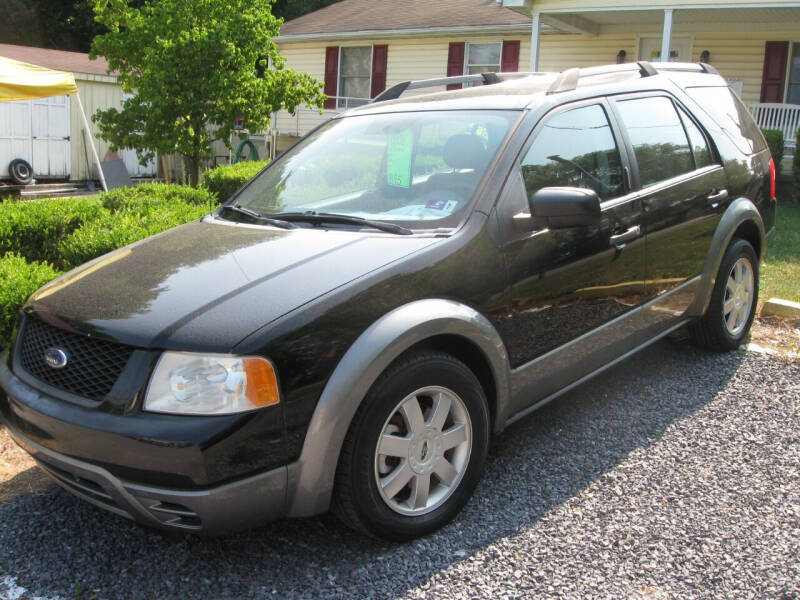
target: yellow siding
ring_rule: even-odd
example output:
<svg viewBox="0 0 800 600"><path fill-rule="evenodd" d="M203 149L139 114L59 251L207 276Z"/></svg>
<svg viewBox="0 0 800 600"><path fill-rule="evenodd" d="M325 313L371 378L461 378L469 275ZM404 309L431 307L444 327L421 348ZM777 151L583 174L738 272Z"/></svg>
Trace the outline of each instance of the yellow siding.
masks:
<svg viewBox="0 0 800 600"><path fill-rule="evenodd" d="M588 9L606 10L613 9L636 9L642 7L675 8L688 7L714 6L721 3L716 0L658 0L640 0L636 3L626 0L533 0L533 9L544 12L557 10L562 11ZM732 6L736 5L753 6L752 0L725 0L723 4ZM758 4L765 6L779 6L787 4L784 0L759 0Z"/></svg>
<svg viewBox="0 0 800 600"><path fill-rule="evenodd" d="M76 81L86 114L98 152L101 162L105 159L108 152L108 145L97 137L98 129L91 119L92 115L99 109L116 108L121 108L122 98L122 87L112 82L83 79L80 74L76 74ZM84 146L84 137L82 132L84 127L77 100L73 97L70 98L71 179L76 181L85 180L88 174L87 169L86 156L88 152L89 161L93 161L88 138ZM93 171L95 177L97 172Z"/></svg>
<svg viewBox="0 0 800 600"><path fill-rule="evenodd" d="M693 24L691 33L684 28L674 31L675 35L689 35L692 41L692 60L697 62L703 50L710 50L712 63L724 77L743 79L743 101L748 102L759 102L765 42L771 40L800 40L800 22L793 30L784 24L772 24L763 32L703 32L703 23ZM625 49L628 62L636 60L639 50L639 36L633 25L630 33L608 33L592 37L579 35L559 34L542 35L540 46L539 69L545 71L560 71L573 66L587 66L614 63L619 50ZM458 39L439 38L404 40L369 40L357 44L388 43L387 86L407 80L444 76L446 72L447 50L450 41L477 41L502 39L498 37ZM289 67L309 72L321 81L324 77L324 59L326 42L299 44L284 44L281 48ZM277 129L284 133L305 132L312 126L329 117L329 113L321 117L316 111L302 110L299 117L293 117L284 112L277 117ZM520 71L529 70L530 35L516 35L503 38L520 40ZM720 23L707 23L707 28L718 28ZM644 36L654 33L639 33Z"/></svg>
<svg viewBox="0 0 800 600"><path fill-rule="evenodd" d="M711 34L698 34L694 37L693 60L698 61L700 53L706 49L710 51L712 64L726 77L738 77L743 79L743 88L742 99L746 102L759 102L760 96L765 48L765 42L772 40L800 40L800 26L793 32L779 31L776 26L775 32L755 34L739 34L732 36L717 33Z"/></svg>
<svg viewBox="0 0 800 600"><path fill-rule="evenodd" d="M628 62L634 60L637 55L637 37L633 34L610 34L591 37L576 35L545 35L541 37L540 47L539 70L544 71L560 71L572 67L584 67L615 63L618 52L622 49L626 50ZM530 58L526 57L526 63Z"/></svg>
<svg viewBox="0 0 800 600"><path fill-rule="evenodd" d="M362 45L385 44L389 46L387 60L387 87L408 80L442 77L446 75L448 50L450 41L469 41L474 42L508 40L520 40L520 70L528 70L531 37L527 34L514 36L474 37L456 39L444 38L427 38L403 40L363 40L343 43L339 45ZM282 44L279 51L286 59L286 66L295 70L308 72L320 81L324 81L325 47L337 42ZM318 111L300 109L295 117L284 111L278 113L272 127L281 133L291 134L298 131L302 134L331 116L336 111L327 111L321 116ZM418 93L436 92L436 88L429 88Z"/></svg>

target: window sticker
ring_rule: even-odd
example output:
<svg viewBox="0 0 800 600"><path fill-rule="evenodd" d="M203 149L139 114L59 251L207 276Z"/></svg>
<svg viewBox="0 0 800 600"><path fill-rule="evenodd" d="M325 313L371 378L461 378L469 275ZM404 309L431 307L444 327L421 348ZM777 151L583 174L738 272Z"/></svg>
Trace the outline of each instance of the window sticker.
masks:
<svg viewBox="0 0 800 600"><path fill-rule="evenodd" d="M425 207L426 209L430 209L440 211L447 214L451 214L456 207L457 206L457 202L453 200L437 199L431 199L426 202Z"/></svg>
<svg viewBox="0 0 800 600"><path fill-rule="evenodd" d="M409 188L411 183L411 172L413 148L413 135L411 130L404 130L391 134L388 139L387 150L387 184L392 187Z"/></svg>

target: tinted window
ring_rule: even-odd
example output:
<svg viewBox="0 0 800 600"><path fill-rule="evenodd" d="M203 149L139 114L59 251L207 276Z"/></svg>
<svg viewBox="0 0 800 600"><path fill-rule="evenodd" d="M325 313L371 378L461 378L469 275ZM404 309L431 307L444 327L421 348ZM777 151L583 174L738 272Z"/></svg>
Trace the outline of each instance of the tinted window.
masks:
<svg viewBox="0 0 800 600"><path fill-rule="evenodd" d="M690 117L686 114L684 110L679 108L679 112L689 138L690 143L695 162L695 167L698 169L712 164L710 148L704 135Z"/></svg>
<svg viewBox="0 0 800 600"><path fill-rule="evenodd" d="M563 186L589 188L595 190L600 198L606 200L623 194L622 166L619 153L604 109L597 104L564 112L548 120L537 136L522 162L521 168L527 192L529 196L544 187Z"/></svg>
<svg viewBox="0 0 800 600"><path fill-rule="evenodd" d="M766 146L763 136L746 107L742 103L727 87L694 87L686 90L689 95L719 124L741 151L749 154L763 150Z"/></svg>
<svg viewBox="0 0 800 600"><path fill-rule="evenodd" d="M694 166L685 131L671 100L665 97L648 97L618 102L620 115L629 135L636 156L642 186L647 186L692 171Z"/></svg>
<svg viewBox="0 0 800 600"><path fill-rule="evenodd" d="M238 203L259 213L279 215L283 212L330 212L371 219L401 222L405 227L431 228L456 226L462 218L480 182L512 124L521 114L515 111L463 110L360 115L331 120L278 158L236 197Z"/></svg>

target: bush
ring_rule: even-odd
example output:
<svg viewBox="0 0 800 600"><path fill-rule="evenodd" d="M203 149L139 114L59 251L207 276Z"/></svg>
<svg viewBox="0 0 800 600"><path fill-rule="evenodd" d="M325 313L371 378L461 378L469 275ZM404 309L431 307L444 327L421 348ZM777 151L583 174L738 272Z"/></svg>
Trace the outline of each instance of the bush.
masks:
<svg viewBox="0 0 800 600"><path fill-rule="evenodd" d="M7 253L0 260L0 347L6 347L9 343L11 334L19 311L29 296L40 287L60 274L49 264L37 262L28 262L22 256L12 253Z"/></svg>
<svg viewBox="0 0 800 600"><path fill-rule="evenodd" d="M796 145L794 150L792 175L795 193L795 199L800 201L800 184L800 146ZM800 129L798 129L796 133L796 144L800 142Z"/></svg>
<svg viewBox="0 0 800 600"><path fill-rule="evenodd" d="M63 264L69 267L74 267L106 253L139 240L200 217L209 212L208 206L176 203L170 206L151 206L147 212L133 210L120 210L114 213L107 213L105 217L93 221L76 230L61 242L59 249L60 258Z"/></svg>
<svg viewBox="0 0 800 600"><path fill-rule="evenodd" d="M240 188L257 174L262 169L268 164L268 161L250 161L229 165L222 165L206 171L203 175L203 186L217 198L219 203L225 202Z"/></svg>
<svg viewBox="0 0 800 600"><path fill-rule="evenodd" d="M14 252L31 261L50 262L60 267L58 249L60 243L76 229L108 213L95 198L57 198L18 202L8 201L0 203L0 256L8 252Z"/></svg>
<svg viewBox="0 0 800 600"><path fill-rule="evenodd" d="M785 144L784 136L782 130L772 129L763 129L762 131L764 135L775 164L777 176L780 176L781 168L781 163L784 152Z"/></svg>
<svg viewBox="0 0 800 600"><path fill-rule="evenodd" d="M216 205L216 198L206 189L172 184L152 183L131 187L119 188L103 194L100 197L103 207L113 212L130 212L142 215L148 214L154 209L168 208L180 205L204 206L209 210Z"/></svg>

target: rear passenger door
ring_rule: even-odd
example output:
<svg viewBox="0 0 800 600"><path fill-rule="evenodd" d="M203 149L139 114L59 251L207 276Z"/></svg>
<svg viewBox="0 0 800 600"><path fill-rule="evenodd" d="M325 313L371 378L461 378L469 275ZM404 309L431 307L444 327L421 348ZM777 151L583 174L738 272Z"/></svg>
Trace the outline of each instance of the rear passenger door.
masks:
<svg viewBox="0 0 800 600"><path fill-rule="evenodd" d="M656 300L648 305L643 315L644 335L650 337L680 323L699 289L699 282L711 241L723 211L729 202L725 175L706 134L685 108L669 95L657 93L614 98L613 104L630 151L634 187L639 189L643 204L646 241L646 300Z"/></svg>

